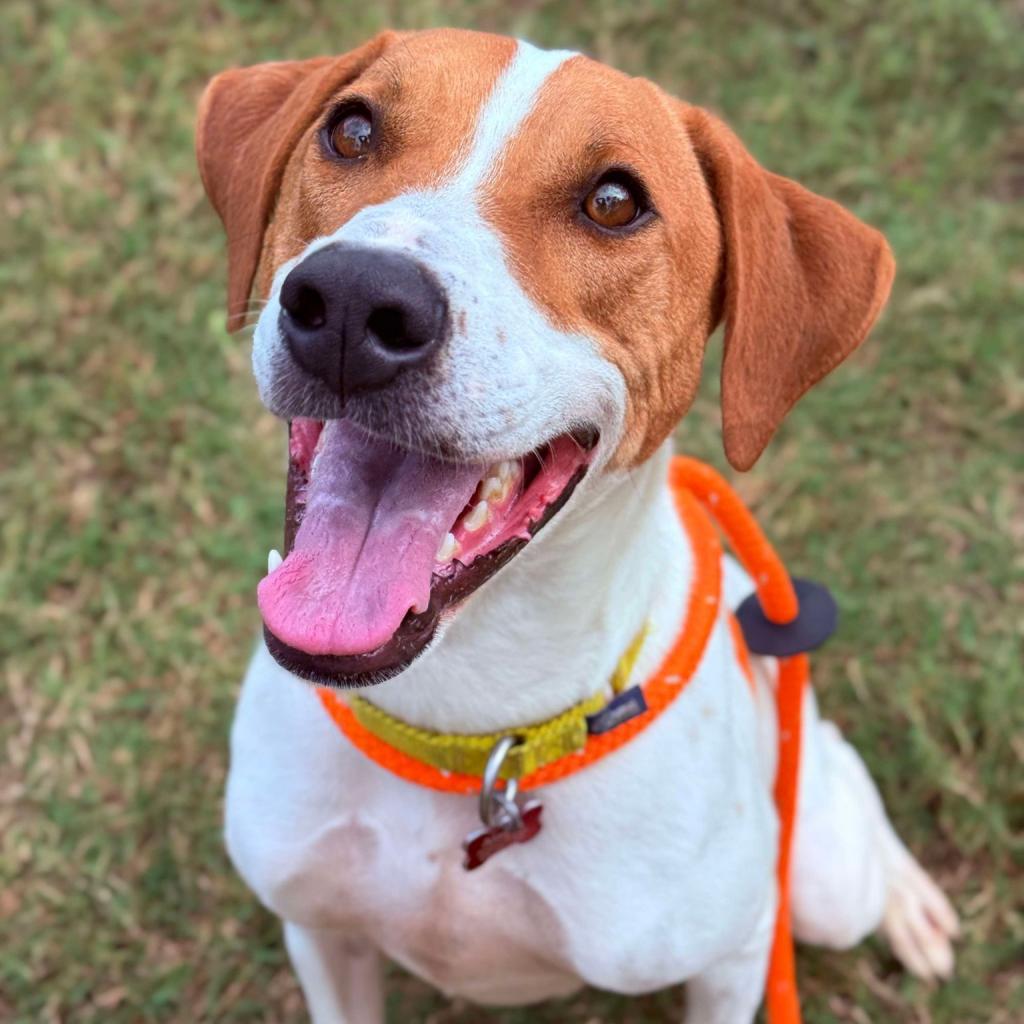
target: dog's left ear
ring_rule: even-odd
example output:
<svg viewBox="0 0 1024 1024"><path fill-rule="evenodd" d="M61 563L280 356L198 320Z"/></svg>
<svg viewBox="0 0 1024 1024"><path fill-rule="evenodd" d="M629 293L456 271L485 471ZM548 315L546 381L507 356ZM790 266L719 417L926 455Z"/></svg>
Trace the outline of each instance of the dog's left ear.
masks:
<svg viewBox="0 0 1024 1024"><path fill-rule="evenodd" d="M683 119L716 205L724 237L723 311L725 323L725 347L721 386L724 443L728 459L736 469L747 469L754 463L795 401L863 342L888 297L896 265L884 237L836 204L762 168L726 125L700 108L685 106Z"/></svg>
<svg viewBox="0 0 1024 1024"><path fill-rule="evenodd" d="M287 163L299 140L335 92L372 64L396 36L386 31L344 56L262 64L224 71L210 81L200 99L196 135L197 160L206 192L224 225L228 242L228 328L241 326L260 259L264 233L270 219Z"/></svg>

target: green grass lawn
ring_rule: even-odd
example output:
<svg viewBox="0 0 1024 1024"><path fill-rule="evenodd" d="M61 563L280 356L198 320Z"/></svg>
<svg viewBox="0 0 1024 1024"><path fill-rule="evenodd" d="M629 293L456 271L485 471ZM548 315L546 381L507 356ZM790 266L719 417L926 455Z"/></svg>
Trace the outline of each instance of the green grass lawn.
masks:
<svg viewBox="0 0 1024 1024"><path fill-rule="evenodd" d="M803 949L799 962L807 1022L1006 1023L1024 1021L1024 359L1020 340L1024 319L1024 30L1021 4L970 0L789 0L737 2L415 0L400 4L175 0L5 0L0 9L0 432L0 658L5 682L0 708L0 1020L29 1022L302 1021L303 1010L272 920L234 877L218 832L228 725L237 684L257 628L254 587L282 527L282 427L259 410L248 368L248 340L223 332L224 243L193 166L194 105L206 78L227 65L345 50L381 26L470 25L584 50L722 112L765 164L845 203L887 233L901 267L888 313L864 350L803 403L742 487L794 568L832 583L844 613L841 633L815 662L821 702L862 751L906 840L949 891L965 920L956 980L936 990L910 980L877 941L842 955ZM416 981L394 974L390 1022L668 1022L680 1019L681 991L630 1001L590 991L569 1002L510 1013L449 1005ZM713 372L679 435L680 445L721 465Z"/></svg>

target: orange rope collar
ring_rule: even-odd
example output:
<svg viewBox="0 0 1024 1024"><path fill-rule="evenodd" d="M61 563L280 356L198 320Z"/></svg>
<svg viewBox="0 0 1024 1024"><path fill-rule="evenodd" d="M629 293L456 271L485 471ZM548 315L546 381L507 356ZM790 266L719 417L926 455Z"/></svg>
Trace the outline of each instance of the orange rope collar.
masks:
<svg viewBox="0 0 1024 1024"><path fill-rule="evenodd" d="M668 476L678 514L692 544L695 559L694 576L683 625L677 639L661 666L642 687L648 709L607 732L589 736L584 747L539 767L519 780L521 788L531 790L556 782L596 762L630 741L668 708L688 684L701 659L718 616L721 599L721 548L713 523L719 526L742 564L754 580L761 608L771 622L782 625L794 621L800 609L789 575L752 516L721 475L707 465L691 458L675 457ZM778 906L766 987L766 1000L769 1024L799 1024L801 1018L795 980L795 964L790 925L790 867L799 771L802 702L808 675L808 656L800 654L779 660L777 703L779 755L774 797L780 821L780 846L777 866ZM374 762L405 781L436 790L467 795L480 793L480 776L441 771L398 750L364 727L336 691L322 688L317 692L325 709L348 740ZM729 624L740 664L750 680L749 658L740 632L730 616Z"/></svg>

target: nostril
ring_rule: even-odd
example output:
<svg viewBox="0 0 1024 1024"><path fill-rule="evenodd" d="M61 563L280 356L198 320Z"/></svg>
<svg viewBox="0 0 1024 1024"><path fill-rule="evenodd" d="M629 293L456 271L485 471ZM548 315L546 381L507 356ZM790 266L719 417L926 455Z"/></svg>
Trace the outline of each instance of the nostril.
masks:
<svg viewBox="0 0 1024 1024"><path fill-rule="evenodd" d="M407 327L406 314L401 308L383 307L373 311L367 319L366 330L385 348L397 351L410 350L419 348L422 342L411 335Z"/></svg>
<svg viewBox="0 0 1024 1024"><path fill-rule="evenodd" d="M311 330L322 327L326 320L326 307L321 293L315 288L308 285L300 285L290 294L282 297L282 304L289 315L300 327Z"/></svg>

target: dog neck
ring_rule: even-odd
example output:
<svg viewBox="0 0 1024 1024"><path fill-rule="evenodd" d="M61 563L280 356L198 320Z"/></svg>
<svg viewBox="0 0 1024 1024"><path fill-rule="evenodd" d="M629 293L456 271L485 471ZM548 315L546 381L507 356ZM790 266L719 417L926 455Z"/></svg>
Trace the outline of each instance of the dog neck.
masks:
<svg viewBox="0 0 1024 1024"><path fill-rule="evenodd" d="M541 534L478 594L468 602L433 648L400 675L363 693L367 699L405 722L440 732L483 733L546 720L608 685L611 673L635 636L646 626L647 632L631 681L637 682L656 669L678 632L691 577L691 552L673 507L665 478L672 447L668 443L639 469L600 481L600 494L581 494L581 507L568 509L564 520Z"/></svg>

